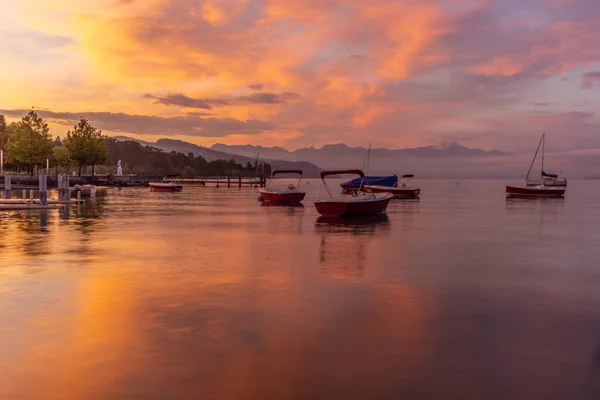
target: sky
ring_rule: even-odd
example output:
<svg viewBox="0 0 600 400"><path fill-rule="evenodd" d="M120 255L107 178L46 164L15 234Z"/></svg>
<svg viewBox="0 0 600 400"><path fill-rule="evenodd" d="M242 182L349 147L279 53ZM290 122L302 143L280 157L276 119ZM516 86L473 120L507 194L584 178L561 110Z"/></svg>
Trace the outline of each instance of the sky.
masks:
<svg viewBox="0 0 600 400"><path fill-rule="evenodd" d="M600 0L124 0L21 0L0 2L0 113L14 121L33 107L50 122L52 135L63 135L83 116L107 134L129 136L151 141L167 136L207 146L217 143L281 146L291 149L342 142L353 146L399 148L456 143L469 147L512 152L529 152L536 147L541 133L547 132L547 150L561 152L600 151Z"/></svg>

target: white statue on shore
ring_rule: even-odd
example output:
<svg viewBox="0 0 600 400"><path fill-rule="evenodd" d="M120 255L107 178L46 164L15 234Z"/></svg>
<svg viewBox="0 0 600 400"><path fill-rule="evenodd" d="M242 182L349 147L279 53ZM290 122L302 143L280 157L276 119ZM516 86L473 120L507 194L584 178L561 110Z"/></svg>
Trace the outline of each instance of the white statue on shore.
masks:
<svg viewBox="0 0 600 400"><path fill-rule="evenodd" d="M121 160L118 160L117 165L117 171L116 175L118 176L122 176L123 174L123 173L121 165Z"/></svg>

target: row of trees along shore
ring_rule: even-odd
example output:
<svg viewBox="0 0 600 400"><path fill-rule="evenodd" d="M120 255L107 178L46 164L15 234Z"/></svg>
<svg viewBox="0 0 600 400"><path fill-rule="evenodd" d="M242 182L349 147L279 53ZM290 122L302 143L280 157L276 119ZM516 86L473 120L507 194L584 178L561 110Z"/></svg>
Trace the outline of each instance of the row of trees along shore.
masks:
<svg viewBox="0 0 600 400"><path fill-rule="evenodd" d="M173 151L168 153L150 146L144 146L134 141L120 141L102 134L101 130L94 127L84 118L61 138L60 136L52 137L47 123L33 109L18 122L7 123L4 116L0 114L0 149L4 150L6 171L24 172L32 176L35 167L45 168L47 158L54 173L65 172L69 173L73 167L77 167L80 177L83 172L115 174L118 159L122 161L123 173L147 176L180 175L185 177L204 176L252 176L259 170L269 176L272 167L267 163L253 164L247 162L245 166L232 160L216 160L209 162L201 156L196 156L192 153L185 154Z"/></svg>

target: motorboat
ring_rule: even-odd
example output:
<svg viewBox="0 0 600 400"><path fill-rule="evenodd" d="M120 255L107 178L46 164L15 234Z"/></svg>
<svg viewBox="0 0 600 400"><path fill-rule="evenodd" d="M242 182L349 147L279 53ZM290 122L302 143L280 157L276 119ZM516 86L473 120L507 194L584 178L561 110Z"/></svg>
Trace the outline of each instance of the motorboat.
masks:
<svg viewBox="0 0 600 400"><path fill-rule="evenodd" d="M331 175L352 174L358 175L362 178L366 177L361 170L327 170L320 173L323 185L329 195L329 199L325 199L315 202L315 206L318 213L325 216L364 216L381 214L385 212L389 203L393 196L391 193L366 193L362 191L362 185L359 186L357 191L352 191L350 196L340 199L334 199L333 195L324 178Z"/></svg>
<svg viewBox="0 0 600 400"><path fill-rule="evenodd" d="M565 187L548 186L542 185L536 186L506 186L506 195L509 197L517 197L528 198L532 197L549 198L559 198L564 196L566 189Z"/></svg>
<svg viewBox="0 0 600 400"><path fill-rule="evenodd" d="M76 184L70 189L71 195L72 197L76 197L78 192L82 193L81 194L80 197L93 197L96 195L97 187L98 186L90 184L80 185Z"/></svg>
<svg viewBox="0 0 600 400"><path fill-rule="evenodd" d="M148 184L151 190L151 191L168 192L174 192L181 191L183 187L179 181L175 180L166 182L168 181L163 180L162 182L149 182Z"/></svg>
<svg viewBox="0 0 600 400"><path fill-rule="evenodd" d="M395 175L391 176L369 176L361 177L344 182L340 184L343 190L347 192L357 191L365 186L377 186L389 188L396 187L398 186L398 176Z"/></svg>
<svg viewBox="0 0 600 400"><path fill-rule="evenodd" d="M259 200L269 203L294 204L300 203L304 198L306 193L299 188L303 172L302 170L274 170L272 173L265 188L259 188ZM283 188L279 188L271 186L274 176L283 174L295 174L299 176L296 185L290 184Z"/></svg>
<svg viewBox="0 0 600 400"><path fill-rule="evenodd" d="M377 185L370 185L366 184L364 187L364 191L368 193L391 193L393 196L393 198L408 199L414 199L419 197L420 193L420 189L414 188L409 187L409 179L415 176L412 174L406 174L401 177L400 181L396 187L392 187Z"/></svg>

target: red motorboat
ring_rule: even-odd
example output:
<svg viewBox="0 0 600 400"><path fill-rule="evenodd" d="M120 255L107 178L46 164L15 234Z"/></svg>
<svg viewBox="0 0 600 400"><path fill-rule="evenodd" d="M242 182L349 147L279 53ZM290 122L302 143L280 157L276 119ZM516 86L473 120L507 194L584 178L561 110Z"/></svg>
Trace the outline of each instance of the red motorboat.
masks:
<svg viewBox="0 0 600 400"><path fill-rule="evenodd" d="M170 192L182 191L182 185L177 181L171 181L167 182L163 180L162 182L150 182L149 184L151 191Z"/></svg>
<svg viewBox="0 0 600 400"><path fill-rule="evenodd" d="M265 202L287 204L294 204L299 203L304 199L305 195L304 191L299 190L300 183L302 178L303 170L277 170L272 172L267 185L265 188L260 188L259 191L260 194L259 199ZM273 178L279 174L298 174L299 177L296 185L290 184L285 188L275 188L271 186Z"/></svg>
<svg viewBox="0 0 600 400"><path fill-rule="evenodd" d="M528 198L532 197L541 198L559 198L564 196L566 189L565 187L556 187L550 186L540 185L538 186L529 186L525 187L515 186L506 186L506 195L509 197L521 197Z"/></svg>
<svg viewBox="0 0 600 400"><path fill-rule="evenodd" d="M389 193L366 193L362 191L362 184L357 191L351 192L351 195L339 200L334 199L332 193L324 178L329 175L348 174L355 174L364 177L364 173L360 170L331 170L321 172L321 178L324 186L330 196L330 200L320 200L315 203L316 210L319 214L327 216L364 216L381 214L385 212L390 201L393 195Z"/></svg>
<svg viewBox="0 0 600 400"><path fill-rule="evenodd" d="M416 188L412 188L408 187L408 182L409 178L415 177L411 174L406 174L401 177L401 181L397 187L391 187L376 185L364 185L364 191L368 193L391 193L394 198L407 199L415 199L419 197L420 193L420 189Z"/></svg>

